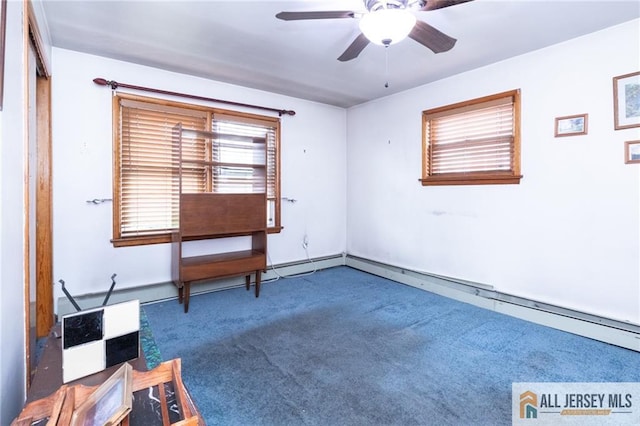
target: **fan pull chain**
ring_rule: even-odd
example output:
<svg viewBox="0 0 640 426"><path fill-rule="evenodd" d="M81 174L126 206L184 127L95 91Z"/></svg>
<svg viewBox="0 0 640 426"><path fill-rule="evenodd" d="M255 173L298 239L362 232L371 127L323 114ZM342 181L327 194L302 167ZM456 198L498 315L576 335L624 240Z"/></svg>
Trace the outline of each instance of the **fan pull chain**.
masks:
<svg viewBox="0 0 640 426"><path fill-rule="evenodd" d="M388 52L389 44L385 44L385 83L384 87L387 88L389 87L388 76L389 76L388 67Z"/></svg>

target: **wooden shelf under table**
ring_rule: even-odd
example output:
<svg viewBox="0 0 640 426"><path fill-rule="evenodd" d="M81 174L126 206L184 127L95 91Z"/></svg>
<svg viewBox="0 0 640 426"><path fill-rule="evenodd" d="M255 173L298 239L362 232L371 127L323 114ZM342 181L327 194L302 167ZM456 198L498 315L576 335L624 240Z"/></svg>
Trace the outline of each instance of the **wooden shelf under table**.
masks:
<svg viewBox="0 0 640 426"><path fill-rule="evenodd" d="M245 250L188 257L182 257L182 263L183 281L194 281L208 279L219 278L237 275L239 270L256 271L261 270L265 263L265 253L257 250Z"/></svg>

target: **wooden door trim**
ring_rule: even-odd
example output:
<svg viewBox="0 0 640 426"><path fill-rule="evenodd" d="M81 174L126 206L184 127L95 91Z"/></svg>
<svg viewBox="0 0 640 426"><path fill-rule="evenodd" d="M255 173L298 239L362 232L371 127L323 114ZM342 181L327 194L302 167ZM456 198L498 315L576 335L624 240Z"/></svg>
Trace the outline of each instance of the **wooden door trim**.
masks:
<svg viewBox="0 0 640 426"><path fill-rule="evenodd" d="M36 222L35 226L36 242L36 332L37 337L43 337L47 335L54 324L54 319L53 304L54 306L52 251L52 157L51 134L51 78L37 77L36 84L37 145L36 196Z"/></svg>
<svg viewBox="0 0 640 426"><path fill-rule="evenodd" d="M25 1L23 11L25 34L25 58L27 58L31 44L36 58L36 70L31 70L27 64L25 71L25 78L28 83L30 74L36 72L36 121L35 125L36 147L36 162L36 170L31 171L35 176L35 224L29 222L26 237L28 238L29 229L35 229L35 269L36 299L36 324L31 324L27 318L26 330L28 334L30 327L35 326L36 337L45 337L55 323L53 279L52 242L52 164L51 119L51 68L44 53L45 45L38 24L32 1ZM29 287L30 277L27 275L25 292L26 304L25 308L29 311L30 302ZM28 123L26 130L26 142L28 148L31 127ZM25 113L28 118L28 104L29 96L27 83ZM30 206L28 197L25 206L27 219ZM25 184L29 185L27 174Z"/></svg>

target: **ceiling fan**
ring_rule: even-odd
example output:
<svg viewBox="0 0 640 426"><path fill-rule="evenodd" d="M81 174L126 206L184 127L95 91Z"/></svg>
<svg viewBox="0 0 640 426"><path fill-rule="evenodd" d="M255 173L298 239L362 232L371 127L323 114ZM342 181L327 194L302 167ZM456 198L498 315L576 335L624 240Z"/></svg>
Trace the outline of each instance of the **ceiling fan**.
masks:
<svg viewBox="0 0 640 426"><path fill-rule="evenodd" d="M356 58L370 42L386 46L397 43L407 36L433 51L435 53L445 52L453 48L457 40L445 34L426 23L416 19L414 12L435 10L471 1L473 0L363 0L367 11L329 11L281 12L275 15L278 18L286 21L297 20L330 19L355 18L360 20L360 28L361 32L337 60L344 62Z"/></svg>

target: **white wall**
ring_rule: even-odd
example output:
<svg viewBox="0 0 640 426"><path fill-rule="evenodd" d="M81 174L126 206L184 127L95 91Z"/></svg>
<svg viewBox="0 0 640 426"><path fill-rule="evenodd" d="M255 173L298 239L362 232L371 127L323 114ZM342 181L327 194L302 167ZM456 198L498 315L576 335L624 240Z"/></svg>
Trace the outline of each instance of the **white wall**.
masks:
<svg viewBox="0 0 640 426"><path fill-rule="evenodd" d="M91 82L98 77L129 84L296 111L296 115L282 117L281 159L282 196L299 200L295 203L282 202L282 233L269 236L268 249L273 264L307 260L301 244L304 233L309 235L309 254L312 258L342 253L346 246L346 113L343 109L273 94L62 49L54 48L52 52L53 68L52 90L53 174L54 280L64 279L69 292L76 295L107 291L112 273L117 273L118 289L171 281L169 244L114 248L110 242L112 235L112 203L97 205L87 204L86 200L97 198L112 198L112 116L111 90ZM56 299L63 296L60 286L56 284Z"/></svg>
<svg viewBox="0 0 640 426"><path fill-rule="evenodd" d="M623 164L624 141L640 139L640 128L613 131L612 77L640 70L640 21L636 20L612 28L417 88L397 95L351 108L348 112L348 148L347 161L348 196L347 253L411 269L493 285L499 291L640 325L640 166ZM518 88L522 89L522 175L521 185L423 187L418 181L421 174L421 111L427 109ZM554 138L554 117L589 113L588 135Z"/></svg>
<svg viewBox="0 0 640 426"><path fill-rule="evenodd" d="M25 133L24 100L24 90L23 35L22 31L23 9L22 2L11 2L7 3L7 18L4 72L4 86L3 109L0 113L0 206L0 323L0 425L10 424L12 420L19 412L25 400L25 379L24 280L24 265L23 256L25 247L24 230L24 198L25 154L24 137Z"/></svg>

